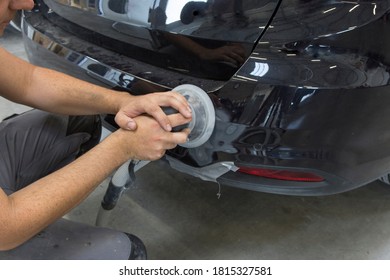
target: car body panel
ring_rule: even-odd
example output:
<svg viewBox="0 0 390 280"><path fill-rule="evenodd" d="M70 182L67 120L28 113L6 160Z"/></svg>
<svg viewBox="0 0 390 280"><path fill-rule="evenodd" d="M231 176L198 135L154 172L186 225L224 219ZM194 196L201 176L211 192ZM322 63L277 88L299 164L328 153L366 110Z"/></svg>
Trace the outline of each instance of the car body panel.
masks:
<svg viewBox="0 0 390 280"><path fill-rule="evenodd" d="M187 25L193 26L198 21L214 22L215 14L201 14L193 22L177 24L181 29L171 30L167 27L133 17L126 12L121 19L99 14L93 5L80 5L80 1L46 0L50 7L40 3L36 11L24 15L24 30L27 52L33 63L62 71L85 80L113 88L139 94L172 89L178 85L188 83L199 86L206 91L213 102L216 114L215 129L210 139L201 147L190 149L180 147L167 152L167 159L182 172L198 174L212 170L217 164L232 163L237 167L268 168L279 170L311 172L324 178L323 182L296 182L258 177L230 169L214 179L222 184L258 191L292 195L321 195L337 193L353 189L379 178L390 171L390 122L386 116L390 114L389 70L389 56L386 50L390 49L389 31L390 25L388 20L390 1L362 1L358 3L342 1L303 1L293 0L256 2L268 13L254 13L253 1L235 18L231 13L223 16L219 24L224 32L203 33L182 28ZM188 53L182 58L177 44L165 42L163 49L156 48L150 40L144 45L133 38L139 29L147 29L148 36L155 31L191 39L201 35L208 43L217 41L222 44L241 44L245 50L245 61L236 65L222 61L204 61ZM248 41L225 30L233 21L239 29L244 20L259 24L257 38L250 27ZM108 22L113 34L108 36L97 27L102 19ZM177 62L191 60L186 67L170 67L171 59L177 54ZM68 17L68 13L89 15L83 20ZM126 24L127 32L119 31L117 23ZM112 9L119 12L130 0ZM239 0L224 2L239 6ZM168 47L173 53L162 54ZM153 53L147 60L144 54ZM194 1L178 1L187 4Z"/></svg>
<svg viewBox="0 0 390 280"><path fill-rule="evenodd" d="M150 0L146 1L130 0L121 1L113 0L89 1L77 1L57 0L44 0L48 7L47 18L67 31L79 34L83 33L83 38L88 41L93 41L98 36L100 45L106 48L149 64L169 70L203 78L217 80L227 80L236 72L240 65L234 62L226 63L211 60L199 59L206 49L213 49L223 46L235 46L240 49L244 60L249 56L255 44L268 24L278 3L276 0L248 1L244 3L240 1L215 1L211 4L204 1L194 1ZM51 15L51 10L56 13Z"/></svg>

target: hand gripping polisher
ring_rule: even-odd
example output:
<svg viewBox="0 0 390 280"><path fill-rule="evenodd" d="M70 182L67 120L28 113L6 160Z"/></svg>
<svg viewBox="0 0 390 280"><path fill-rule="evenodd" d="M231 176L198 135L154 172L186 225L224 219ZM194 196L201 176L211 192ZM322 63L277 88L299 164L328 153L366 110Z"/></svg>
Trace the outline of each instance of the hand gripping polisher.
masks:
<svg viewBox="0 0 390 280"><path fill-rule="evenodd" d="M195 148L201 146L209 139L213 132L215 124L215 112L213 104L207 93L197 86L188 84L184 84L177 87L172 90L184 96L187 100L192 111L192 120L187 124L173 128L173 131L179 131L185 128L189 128L190 132L186 143L180 144L180 146L187 148ZM104 197L95 223L99 226L104 225L108 217L105 213L109 214L108 210L112 210L116 206L117 202L124 192L132 186L135 181L135 172L148 163L146 162L136 162L131 160L126 163L117 169L112 178L107 189ZM177 113L177 111L171 108L163 108L164 112L167 114Z"/></svg>

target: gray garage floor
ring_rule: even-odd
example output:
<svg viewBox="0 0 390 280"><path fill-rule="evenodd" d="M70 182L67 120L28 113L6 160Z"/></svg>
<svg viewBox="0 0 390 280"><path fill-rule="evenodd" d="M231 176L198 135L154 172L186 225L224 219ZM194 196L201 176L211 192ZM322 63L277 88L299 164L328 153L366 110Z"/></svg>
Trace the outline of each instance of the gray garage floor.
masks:
<svg viewBox="0 0 390 280"><path fill-rule="evenodd" d="M324 197L291 197L259 193L221 186L222 196L217 199L218 185L193 178L170 169L163 160L149 164L137 173L136 187L127 192L113 211L107 226L136 234L142 238L147 246L150 259L320 259L390 259L390 187L378 182L372 183L357 190L342 194ZM87 200L65 217L94 225L99 206L107 182L103 182ZM0 39L0 45L21 57L25 58L20 36L17 32L8 30L4 37ZM19 112L27 109L0 99L0 118L6 116L13 112Z"/></svg>

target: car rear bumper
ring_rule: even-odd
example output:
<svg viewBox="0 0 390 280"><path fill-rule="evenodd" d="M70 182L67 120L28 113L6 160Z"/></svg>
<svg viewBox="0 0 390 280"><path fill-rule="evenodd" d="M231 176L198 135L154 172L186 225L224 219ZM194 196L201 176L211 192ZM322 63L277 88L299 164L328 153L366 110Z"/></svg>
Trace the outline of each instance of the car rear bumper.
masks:
<svg viewBox="0 0 390 280"><path fill-rule="evenodd" d="M227 143L220 143L227 139L211 138L212 154L207 146L188 152L172 153L168 158L171 164L180 171L192 174L200 174L215 168L215 164L227 162L236 166L272 167L313 171L326 179L321 182L294 182L263 178L232 171L228 169L214 178L218 183L250 190L289 195L325 195L343 192L360 186L374 180L389 171L390 148L382 146L370 148L364 142L361 146L365 150L343 151L343 147L348 147L354 138L350 135L356 127L343 127L346 136L339 135L346 141L340 144L332 143L329 148L318 148L331 131L323 129L313 122L308 125L316 127L299 130L293 127L294 122L303 121L295 118L311 117L300 111L290 118L290 123L286 125L287 129L279 134L283 136L276 150L267 149L267 142L258 150L256 145L243 136L252 128L242 120L234 120L230 118L225 121L221 112L226 112L225 104L217 104L217 132L225 136L232 135L231 130L244 131ZM22 26L27 54L32 63L57 70L90 82L111 88L130 91L134 94L146 94L152 92L168 90L184 82L198 85L211 94L218 91L222 100L234 91L230 89L233 84L219 81L207 81L178 74L172 75L164 70L115 53L83 40L54 26L43 18L30 13L24 17ZM390 99L383 87L371 100L374 107ZM344 103L358 104L359 96L366 96L372 92L369 88L353 97L346 96ZM371 127L370 123L380 121L381 116L371 116L370 122L363 123L361 127ZM375 127L364 137L367 139L380 133ZM198 159L196 164L187 160L189 155ZM371 152L375 154L384 153L368 159L365 155ZM321 120L330 116L333 111L328 111L322 115ZM255 132L264 131L263 127L257 126ZM333 95L345 96L345 92L341 91ZM299 109L305 111L310 105L304 105ZM184 165L172 164L179 159ZM328 93L324 91L318 95L322 97ZM249 94L259 90L253 85L254 89ZM313 148L312 141L318 141ZM203 161L205 155L211 158ZM330 106L329 97L325 97ZM330 133L337 133L337 128ZM218 159L213 158L218 153ZM271 102L268 97L267 102Z"/></svg>

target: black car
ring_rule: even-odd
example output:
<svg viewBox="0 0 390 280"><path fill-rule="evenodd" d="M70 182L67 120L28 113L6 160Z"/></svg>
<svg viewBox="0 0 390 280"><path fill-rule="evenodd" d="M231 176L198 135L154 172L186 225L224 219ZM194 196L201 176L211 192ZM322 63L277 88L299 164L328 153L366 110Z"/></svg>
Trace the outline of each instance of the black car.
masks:
<svg viewBox="0 0 390 280"><path fill-rule="evenodd" d="M211 99L215 110L215 127L209 140L201 146L192 148L178 147L167 152L166 158L173 168L201 178L240 188L264 192L293 195L322 195L338 193L356 188L382 177L385 182L390 171L390 51L390 0L359 1L291 0L210 0L198 1L174 0L36 0L36 7L30 12L25 12L22 21L22 30L27 53L32 63L55 69L97 84L138 95L169 90L183 84L190 84L202 88ZM106 125L115 130L111 116L106 116Z"/></svg>

